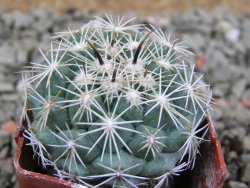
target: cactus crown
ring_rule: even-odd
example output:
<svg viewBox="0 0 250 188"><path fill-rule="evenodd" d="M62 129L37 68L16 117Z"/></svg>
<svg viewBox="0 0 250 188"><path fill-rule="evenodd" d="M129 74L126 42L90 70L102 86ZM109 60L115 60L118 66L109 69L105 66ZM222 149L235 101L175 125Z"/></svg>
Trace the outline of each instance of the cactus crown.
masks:
<svg viewBox="0 0 250 188"><path fill-rule="evenodd" d="M193 166L198 152L200 142L204 140L204 136L207 130L207 125L201 126L210 105L211 96L209 92L209 87L202 82L202 77L195 72L193 63L189 61L191 54L182 43L171 41L169 36L164 34L162 30L144 28L144 25L131 25L133 19L113 18L108 14L105 19L97 17L94 21L91 21L78 30L58 33L54 36L50 49L45 53L41 51L42 58L41 62L31 64L27 72L33 73L26 79L27 95L25 114L29 127L25 132L25 136L36 153L43 167L53 166L56 176L90 187L110 186L115 187L160 187L168 184L169 177ZM32 118L26 114L32 112Z"/></svg>

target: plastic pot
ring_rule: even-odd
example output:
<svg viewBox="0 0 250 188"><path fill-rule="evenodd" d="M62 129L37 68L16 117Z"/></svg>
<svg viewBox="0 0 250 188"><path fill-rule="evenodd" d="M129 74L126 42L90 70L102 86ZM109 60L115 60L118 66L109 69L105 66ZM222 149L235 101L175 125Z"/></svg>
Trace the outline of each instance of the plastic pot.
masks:
<svg viewBox="0 0 250 188"><path fill-rule="evenodd" d="M226 175L226 168L222 151L220 142L217 138L216 134L208 118L204 123L204 124L208 122L209 128L207 138L211 141L202 143L200 147L200 154L197 158L194 170L188 170L184 172L179 176L174 178L174 187L183 188L218 188L222 187L223 182ZM26 145L27 141L22 135L21 126L25 122L21 122L18 127L15 138L17 145L17 150L14 157L14 166L16 173L17 179L20 188L69 188L78 187L77 184L72 183L58 178L50 175L44 174L39 167L37 160L33 158L33 154L31 146Z"/></svg>

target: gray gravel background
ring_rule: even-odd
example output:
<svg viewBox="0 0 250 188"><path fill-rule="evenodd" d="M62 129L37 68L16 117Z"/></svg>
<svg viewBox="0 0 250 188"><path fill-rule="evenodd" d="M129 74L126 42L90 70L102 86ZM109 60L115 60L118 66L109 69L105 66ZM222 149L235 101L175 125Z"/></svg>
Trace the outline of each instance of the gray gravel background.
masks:
<svg viewBox="0 0 250 188"><path fill-rule="evenodd" d="M158 15L139 20L144 23L150 23L162 28L185 41L192 51L196 54L197 70L205 74L206 81L212 85L216 105L214 107L213 117L216 127L218 135L221 141L227 166L228 172L224 188L246 188L250 187L250 15L233 15L224 9L218 8L210 12L206 12L202 10L197 10L191 11L185 14L174 13L169 16ZM22 67L30 62L35 62L38 57L38 47L45 51L49 46L49 37L52 33L63 30L66 30L68 26L72 28L77 28L97 14L85 12L75 12L71 10L66 13L61 15L51 11L44 12L36 10L28 13L14 12L10 13L0 12L0 187L5 188L18 187L15 181L15 177L12 166L12 157L15 149L15 145L10 134L1 129L1 125L5 124L9 120L17 120L20 112L22 95L22 84L20 81L21 77L18 73Z"/></svg>

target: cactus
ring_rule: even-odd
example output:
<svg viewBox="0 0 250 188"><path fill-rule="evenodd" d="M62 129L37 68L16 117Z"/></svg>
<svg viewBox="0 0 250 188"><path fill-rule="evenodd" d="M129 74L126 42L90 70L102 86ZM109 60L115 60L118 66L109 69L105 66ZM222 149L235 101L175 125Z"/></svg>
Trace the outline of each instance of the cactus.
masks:
<svg viewBox="0 0 250 188"><path fill-rule="evenodd" d="M44 168L52 167L56 176L90 187L154 187L158 188L168 185L170 178L189 168L193 168L200 145L208 129L207 125L201 125L208 113L211 101L211 93L208 86L201 81L203 76L195 72L191 54L181 42L174 41L161 30L151 26L151 30L140 24L133 25L134 18L128 19L106 15L105 19L98 17L86 24L78 30L56 33L47 52L41 52L42 58L41 62L31 64L25 73L30 75L25 79L27 96L25 102L24 114L28 127L24 134Z"/></svg>

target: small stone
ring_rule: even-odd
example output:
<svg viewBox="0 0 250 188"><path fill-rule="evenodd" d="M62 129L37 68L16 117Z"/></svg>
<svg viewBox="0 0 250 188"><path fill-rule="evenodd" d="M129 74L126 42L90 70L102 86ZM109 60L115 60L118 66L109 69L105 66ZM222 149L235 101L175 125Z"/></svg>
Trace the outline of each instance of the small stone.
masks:
<svg viewBox="0 0 250 188"><path fill-rule="evenodd" d="M247 89L244 93L242 98L245 98L250 100L250 89Z"/></svg>
<svg viewBox="0 0 250 188"><path fill-rule="evenodd" d="M17 11L13 13L14 24L14 28L19 29L21 29L28 28L33 22L34 21L32 16L30 14L26 13L22 13L18 11Z"/></svg>
<svg viewBox="0 0 250 188"><path fill-rule="evenodd" d="M11 33L9 33L7 28L3 26L4 25L0 23L0 39L1 39L5 40L3 39L7 40L5 39L9 38L10 34Z"/></svg>
<svg viewBox="0 0 250 188"><path fill-rule="evenodd" d="M4 75L2 74L0 74L0 82L5 80L4 77ZM1 67L0 66L0 68L1 68Z"/></svg>
<svg viewBox="0 0 250 188"><path fill-rule="evenodd" d="M249 71L250 73L250 67L248 68L244 68L245 72L244 70L244 76L246 80L248 85L250 85L250 76ZM249 55L249 61L250 59L250 53ZM249 66L248 64L247 66ZM249 89L250 91L250 88ZM249 94L249 96L250 96L250 95Z"/></svg>
<svg viewBox="0 0 250 188"><path fill-rule="evenodd" d="M214 27L215 31L219 33L226 33L228 30L229 32L231 28L232 30L232 26L230 22L223 20L219 19L215 24Z"/></svg>
<svg viewBox="0 0 250 188"><path fill-rule="evenodd" d="M38 45L39 44L38 39L35 32L33 33L27 35L29 36L26 36L18 41L18 42L20 45L23 51L23 53L27 53L27 57L30 57L28 56L29 54L29 53L34 51L34 49L36 49ZM27 59L25 60L26 62L27 64ZM25 55L26 57L26 54Z"/></svg>
<svg viewBox="0 0 250 188"><path fill-rule="evenodd" d="M248 48L250 48L250 42L249 44L250 38L250 22L249 17L248 19L247 17L243 19L242 24L242 40L241 40L244 45Z"/></svg>
<svg viewBox="0 0 250 188"><path fill-rule="evenodd" d="M235 51L238 56L238 57L246 53L247 49L245 47L242 43L243 42L235 42L234 44L233 42L232 49L236 50Z"/></svg>
<svg viewBox="0 0 250 188"><path fill-rule="evenodd" d="M214 69L211 75L211 81L212 79L213 83L224 82L229 82L227 81L231 80L231 78L232 72L227 69L226 66L218 66L216 69L212 68ZM223 74L220 73L224 72L223 73ZM225 71L226 70L228 71Z"/></svg>
<svg viewBox="0 0 250 188"><path fill-rule="evenodd" d="M3 159L5 159L8 155L10 150L9 146L4 146L6 147L0 148L0 160Z"/></svg>
<svg viewBox="0 0 250 188"><path fill-rule="evenodd" d="M15 141L15 139L11 139L11 151L10 152L11 156L14 156L17 149L17 145Z"/></svg>
<svg viewBox="0 0 250 188"><path fill-rule="evenodd" d="M229 154L229 160L231 161L237 159L238 156L236 151L232 150L234 151L230 151Z"/></svg>
<svg viewBox="0 0 250 188"><path fill-rule="evenodd" d="M224 117L224 121L228 127L231 126L231 127L236 126L238 130L239 127L244 127L245 133L246 131L246 127L248 127L250 120L250 111L245 108L238 100L234 100L232 96L231 102L231 106L230 107L226 109L226 108L223 109ZM233 125L233 122L237 122L235 123ZM242 136L241 139L243 138Z"/></svg>
<svg viewBox="0 0 250 188"><path fill-rule="evenodd" d="M190 48L196 52L194 53L202 53L201 49L205 46L205 40L204 36L200 35L202 34L195 33L194 34L190 35L192 34L186 34L182 36L182 40L185 41Z"/></svg>
<svg viewBox="0 0 250 188"><path fill-rule="evenodd" d="M223 49L221 49L226 56L231 58L232 57L236 56L237 54L236 50L232 48L234 47L227 45L226 46L225 45Z"/></svg>
<svg viewBox="0 0 250 188"><path fill-rule="evenodd" d="M35 24L38 24L33 27L36 27L37 25L36 31L41 32L39 33L50 32L48 31L52 30L53 22L49 19L43 19L45 20L41 20Z"/></svg>
<svg viewBox="0 0 250 188"><path fill-rule="evenodd" d="M17 101L19 96L17 95L19 94L14 93L10 93L12 94L3 94L0 96L0 100L3 101L13 101L13 102Z"/></svg>
<svg viewBox="0 0 250 188"><path fill-rule="evenodd" d="M245 16L247 17L242 17L242 30L246 32L250 32L250 22L249 17Z"/></svg>
<svg viewBox="0 0 250 188"><path fill-rule="evenodd" d="M221 135L222 140L228 139L230 142L230 150L234 150L239 153L243 152L244 151L243 146L243 139L246 134L246 130L238 125L238 127L237 128L227 129L222 132ZM224 124L227 125L227 123Z"/></svg>
<svg viewBox="0 0 250 188"><path fill-rule="evenodd" d="M7 132L0 130L0 149L5 146L9 144L11 139L9 134Z"/></svg>
<svg viewBox="0 0 250 188"><path fill-rule="evenodd" d="M240 79L234 82L232 87L231 90L233 95L238 99L240 98L245 90L247 83L245 79L246 78L241 78L243 79Z"/></svg>
<svg viewBox="0 0 250 188"><path fill-rule="evenodd" d="M214 102L215 106L219 108L226 108L230 107L230 102L224 99L215 99Z"/></svg>
<svg viewBox="0 0 250 188"><path fill-rule="evenodd" d="M203 68L203 67L206 62L206 58L203 56L197 56L195 60L195 68L199 70Z"/></svg>
<svg viewBox="0 0 250 188"><path fill-rule="evenodd" d="M248 188L248 186L244 183L236 181L229 181L228 183L228 187L231 188Z"/></svg>
<svg viewBox="0 0 250 188"><path fill-rule="evenodd" d="M17 109L18 111L16 104L12 102L9 102L1 101L1 105L5 107L6 108L0 108L0 122L5 122L11 119L16 118L18 117L16 117L17 115Z"/></svg>
<svg viewBox="0 0 250 188"><path fill-rule="evenodd" d="M247 41L250 41L250 33L248 32L249 33L245 32L242 34L242 42L245 46L246 48L250 48L250 43Z"/></svg>
<svg viewBox="0 0 250 188"><path fill-rule="evenodd" d="M242 181L246 182L250 182L250 164L247 164L243 171L241 178Z"/></svg>
<svg viewBox="0 0 250 188"><path fill-rule="evenodd" d="M4 123L3 123L1 127L1 130L6 132L12 135L13 137L16 131L16 127L17 129L16 123L13 121L8 121Z"/></svg>
<svg viewBox="0 0 250 188"><path fill-rule="evenodd" d="M0 161L1 171L5 173L5 174L12 175L14 171L13 168L12 162L12 158L8 158L2 161Z"/></svg>
<svg viewBox="0 0 250 188"><path fill-rule="evenodd" d="M250 134L246 136L245 136L243 140L243 144L244 150L249 151L250 151Z"/></svg>
<svg viewBox="0 0 250 188"><path fill-rule="evenodd" d="M2 15L3 23L6 28L10 28L13 24L14 20L13 19L12 13L8 12L10 13L6 13Z"/></svg>
<svg viewBox="0 0 250 188"><path fill-rule="evenodd" d="M237 28L232 28L225 33L225 37L228 41L233 42L237 42L239 40L240 34L240 30Z"/></svg>
<svg viewBox="0 0 250 188"><path fill-rule="evenodd" d="M220 121L223 116L223 113L221 109L217 107L213 110L215 111L211 111L211 115L213 119L218 121L219 119ZM217 128L217 125L216 126Z"/></svg>
<svg viewBox="0 0 250 188"><path fill-rule="evenodd" d="M218 83L214 86L213 91L214 98L215 97L224 98L222 97L226 96L227 93L229 89L230 85L230 83L224 82L222 83Z"/></svg>
<svg viewBox="0 0 250 188"><path fill-rule="evenodd" d="M222 122L216 122L215 125L217 131L219 132L223 131L225 128L225 124ZM221 134L222 133L220 133L220 134Z"/></svg>
<svg viewBox="0 0 250 188"><path fill-rule="evenodd" d="M16 58L15 59L16 53L14 48L10 46L5 44L6 45L1 46L0 49L0 64L1 64L9 66L13 66L15 64Z"/></svg>
<svg viewBox="0 0 250 188"><path fill-rule="evenodd" d="M246 153L248 154L242 154L240 157L241 161L244 163L250 163L250 153Z"/></svg>
<svg viewBox="0 0 250 188"><path fill-rule="evenodd" d="M244 71L245 69L240 66L233 64L229 66L229 71L232 75L231 76L229 80L231 81L235 81L235 80L239 79L244 76ZM227 70L228 70L226 67L224 67L226 71Z"/></svg>
<svg viewBox="0 0 250 188"><path fill-rule="evenodd" d="M0 173L1 177L0 178L0 185L4 188L9 187L9 184L8 175L7 178L5 174L1 175Z"/></svg>
<svg viewBox="0 0 250 188"><path fill-rule="evenodd" d="M28 52L24 50L20 49L18 49L17 52L17 62L15 63L17 63L19 67L21 67L27 64L28 58Z"/></svg>
<svg viewBox="0 0 250 188"><path fill-rule="evenodd" d="M5 73L9 73L9 68L7 68L7 66L2 63L2 65L0 61L0 63L0 74ZM1 60L1 56L0 58ZM4 78L3 80L5 80ZM3 76L4 76L4 75L3 74Z"/></svg>
<svg viewBox="0 0 250 188"><path fill-rule="evenodd" d="M250 108L250 99L245 98L241 98L241 100L240 101L243 106L247 108Z"/></svg>
<svg viewBox="0 0 250 188"><path fill-rule="evenodd" d="M0 143L1 141L0 146L0 159L4 159L5 158L9 155L10 151L10 144L11 140L9 135L6 131L7 134L2 133L4 132L1 133L0 131Z"/></svg>
<svg viewBox="0 0 250 188"><path fill-rule="evenodd" d="M14 90L14 85L8 82L0 82L0 92L13 92Z"/></svg>

